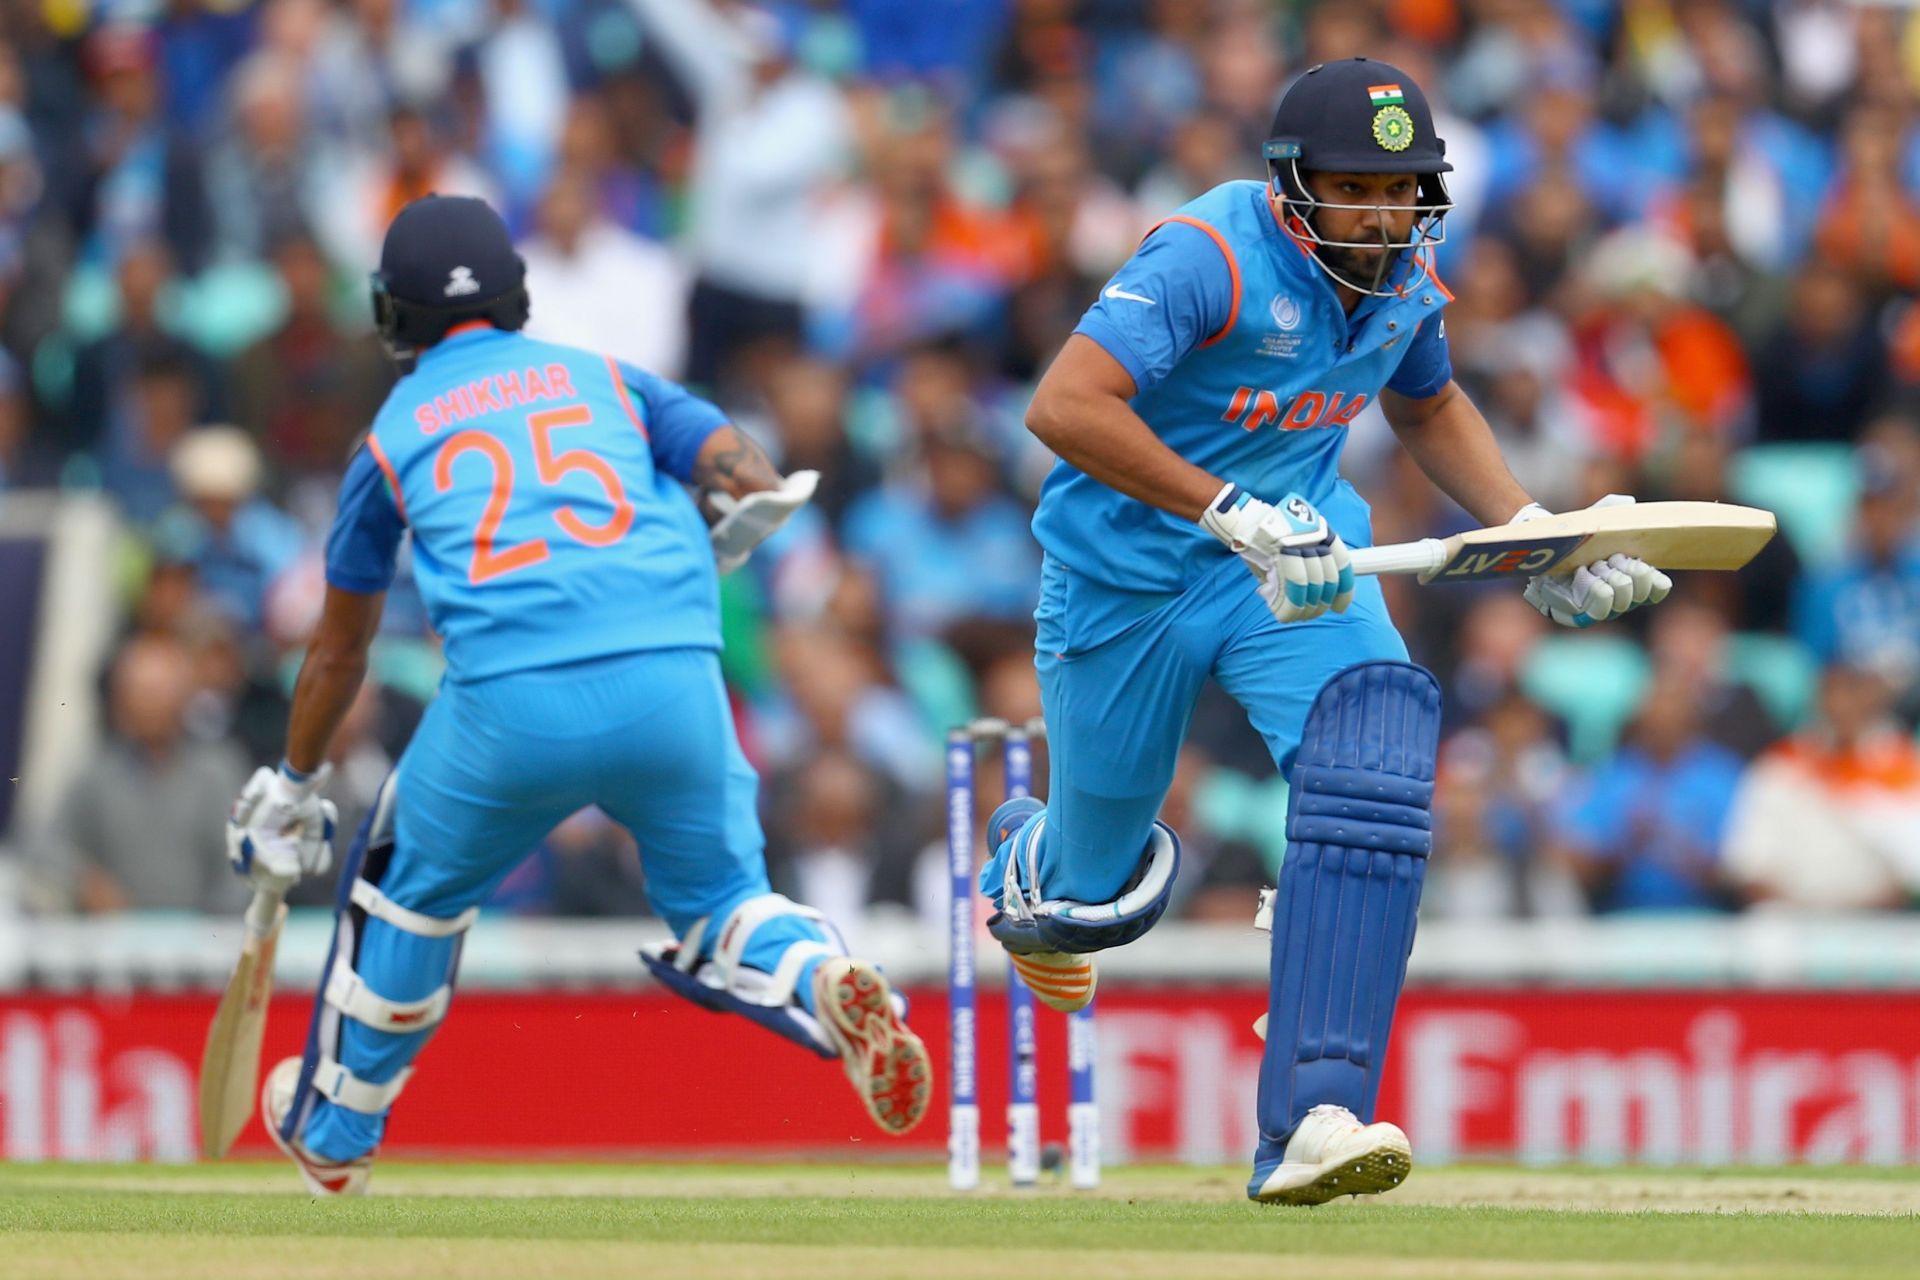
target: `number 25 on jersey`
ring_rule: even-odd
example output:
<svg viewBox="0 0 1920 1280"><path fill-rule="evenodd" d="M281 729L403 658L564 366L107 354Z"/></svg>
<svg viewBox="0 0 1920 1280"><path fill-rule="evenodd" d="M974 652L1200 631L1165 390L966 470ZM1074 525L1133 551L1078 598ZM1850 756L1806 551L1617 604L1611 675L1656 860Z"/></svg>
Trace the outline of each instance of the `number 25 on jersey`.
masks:
<svg viewBox="0 0 1920 1280"><path fill-rule="evenodd" d="M448 438L436 454L434 473L435 488L443 494L453 488L455 463L466 453L478 453L488 462L492 488L474 533L469 581L476 586L549 559L549 541L541 536L498 549L495 543L514 492L515 470L511 453L494 435L470 428ZM527 419L540 484L557 485L569 472L582 471L594 477L605 492L613 513L600 524L589 523L570 506L563 506L554 514L554 523L577 542L595 548L616 544L630 529L635 513L616 472L604 459L583 447L554 452L553 432L592 424L592 410L585 404L575 404L531 413Z"/></svg>

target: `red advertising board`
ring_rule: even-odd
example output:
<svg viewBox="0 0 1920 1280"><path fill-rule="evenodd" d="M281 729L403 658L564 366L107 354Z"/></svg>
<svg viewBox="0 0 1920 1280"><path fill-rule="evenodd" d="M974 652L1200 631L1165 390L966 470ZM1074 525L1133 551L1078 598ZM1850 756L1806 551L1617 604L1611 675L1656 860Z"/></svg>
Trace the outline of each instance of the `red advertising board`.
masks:
<svg viewBox="0 0 1920 1280"><path fill-rule="evenodd" d="M1412 991L1403 1000L1380 1112L1408 1127L1423 1161L1468 1157L1685 1163L1920 1160L1920 995L1879 993ZM855 1158L881 1151L935 1156L944 1143L945 1020L940 992L914 993L915 1020L936 1055L941 1103L920 1130L901 1142L882 1138L865 1120L835 1064L817 1060L738 1019L711 1015L651 988L626 991L461 994L391 1122L389 1150L422 1154L528 1157L580 1154L773 1156L803 1151ZM212 996L140 994L130 996L0 995L0 1156L9 1159L187 1159L195 1156L195 1074ZM1249 1154L1260 1046L1249 1028L1265 997L1253 988L1168 986L1102 993L1098 1088L1109 1157L1235 1163ZM1006 1092L1004 1005L983 993L980 1079L984 1117L1000 1115ZM1064 1137L1065 1077L1062 1019L1041 1017L1046 1140ZM293 994L275 1001L265 1061L297 1051L305 1035L307 999ZM269 1150L257 1126L242 1136L239 1151Z"/></svg>

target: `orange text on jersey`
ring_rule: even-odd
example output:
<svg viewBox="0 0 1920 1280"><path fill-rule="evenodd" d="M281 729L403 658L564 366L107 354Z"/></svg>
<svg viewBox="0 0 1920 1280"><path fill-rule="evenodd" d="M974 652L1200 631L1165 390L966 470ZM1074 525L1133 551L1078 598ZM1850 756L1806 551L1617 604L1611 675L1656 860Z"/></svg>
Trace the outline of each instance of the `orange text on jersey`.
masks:
<svg viewBox="0 0 1920 1280"><path fill-rule="evenodd" d="M430 435L451 424L502 410L543 400L577 398L567 366L553 362L542 369L530 367L523 372L493 375L467 382L416 407L414 417L422 432Z"/></svg>

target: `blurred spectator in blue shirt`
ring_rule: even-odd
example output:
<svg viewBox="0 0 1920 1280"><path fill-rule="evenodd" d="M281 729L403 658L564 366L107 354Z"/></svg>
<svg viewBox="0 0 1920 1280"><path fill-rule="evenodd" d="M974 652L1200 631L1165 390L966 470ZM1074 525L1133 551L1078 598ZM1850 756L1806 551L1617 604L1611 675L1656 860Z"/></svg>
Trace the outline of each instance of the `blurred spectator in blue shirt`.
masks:
<svg viewBox="0 0 1920 1280"><path fill-rule="evenodd" d="M1850 275L1817 256L1806 263L1795 278L1788 304L1775 332L1767 339L1756 362L1757 434L1761 441L1828 441L1844 443L1858 440L1868 418L1889 391L1890 382L1886 347L1866 298Z"/></svg>
<svg viewBox="0 0 1920 1280"><path fill-rule="evenodd" d="M1486 197L1490 209L1510 200L1543 170L1563 170L1610 222L1637 215L1666 179L1681 172L1682 146L1675 126L1654 132L1651 146L1645 128L1631 133L1600 119L1593 85L1577 76L1544 80L1535 85L1514 114L1488 127L1492 167Z"/></svg>
<svg viewBox="0 0 1920 1280"><path fill-rule="evenodd" d="M1436 918L1493 919L1584 914L1585 904L1578 882L1552 839L1557 809L1569 791L1570 771L1545 712L1516 690L1511 690L1482 713L1477 723L1448 738L1441 753L1435 827L1435 855L1428 870L1423 912Z"/></svg>
<svg viewBox="0 0 1920 1280"><path fill-rule="evenodd" d="M1836 563L1810 567L1795 598L1795 632L1823 664L1844 663L1879 672L1906 701L1920 681L1920 529L1916 523L1918 478L1899 465L1890 452L1876 447L1861 450L1861 487L1853 545Z"/></svg>
<svg viewBox="0 0 1920 1280"><path fill-rule="evenodd" d="M187 366L197 385L195 415L219 412L214 363L175 337L168 323L176 284L173 259L164 242L148 239L129 244L116 263L118 314L112 328L75 350L70 395L65 405L55 404L49 418L49 441L61 454L112 449L115 437L124 434L124 421L131 412L142 365L163 357Z"/></svg>
<svg viewBox="0 0 1920 1280"><path fill-rule="evenodd" d="M183 344L161 340L141 350L129 392L114 415L96 452L102 487L119 501L123 515L136 526L149 526L174 501L175 485L167 462L175 446L197 422L204 420L206 396L197 361Z"/></svg>
<svg viewBox="0 0 1920 1280"><path fill-rule="evenodd" d="M230 0L171 0L165 18L156 28L159 61L165 72L168 116L192 135L204 138L215 122L229 75L236 64L246 57L256 37L257 18L266 5L237 4Z"/></svg>
<svg viewBox="0 0 1920 1280"><path fill-rule="evenodd" d="M1090 122L1095 130L1094 144L1104 171L1130 179L1146 170L1154 157L1164 151L1178 123L1201 103L1203 90L1196 54L1214 17L1207 7L1182 0L1148 0L1145 29L1119 32L1100 42L1092 60L1094 99Z"/></svg>
<svg viewBox="0 0 1920 1280"><path fill-rule="evenodd" d="M269 587L299 557L304 541L298 524L258 496L262 470L258 449L242 428L210 425L187 433L172 450L171 471L183 504L167 512L154 531L163 557L193 564L209 603L250 632L259 628Z"/></svg>
<svg viewBox="0 0 1920 1280"><path fill-rule="evenodd" d="M70 195L69 219L80 232L87 259L100 264L114 263L130 244L156 236L164 238L181 268L192 275L205 264L212 241L213 221L207 200L202 163L195 145L165 117L157 41L150 31L129 25L108 25L88 38L83 57L93 78L98 104L85 133L89 168Z"/></svg>
<svg viewBox="0 0 1920 1280"><path fill-rule="evenodd" d="M1621 749L1597 765L1560 820L1560 832L1585 882L1594 908L1600 912L1719 909L1724 905L1719 886L1720 842L1743 765L1737 755L1704 737L1691 688L1658 681L1651 686Z"/></svg>
<svg viewBox="0 0 1920 1280"><path fill-rule="evenodd" d="M1036 604L1040 564L1024 508L1002 492L996 453L991 443L972 422L957 421L929 431L922 440L924 479L892 483L861 498L849 512L842 534L848 554L866 563L878 580L893 639L928 637L967 617L1025 620Z"/></svg>

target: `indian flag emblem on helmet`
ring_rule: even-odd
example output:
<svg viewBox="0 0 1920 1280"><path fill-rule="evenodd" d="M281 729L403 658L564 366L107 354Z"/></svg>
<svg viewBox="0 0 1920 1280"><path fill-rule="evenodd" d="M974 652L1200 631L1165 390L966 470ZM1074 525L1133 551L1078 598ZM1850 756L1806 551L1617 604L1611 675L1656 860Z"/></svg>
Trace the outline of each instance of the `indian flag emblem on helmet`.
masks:
<svg viewBox="0 0 1920 1280"><path fill-rule="evenodd" d="M1372 104L1376 107L1402 104L1405 100L1402 88L1399 84L1371 85L1368 90Z"/></svg>
<svg viewBox="0 0 1920 1280"><path fill-rule="evenodd" d="M1375 114L1372 123L1372 136L1380 147L1391 152L1400 152L1410 147L1414 139L1415 127L1412 118L1402 106L1392 105L1380 108Z"/></svg>

